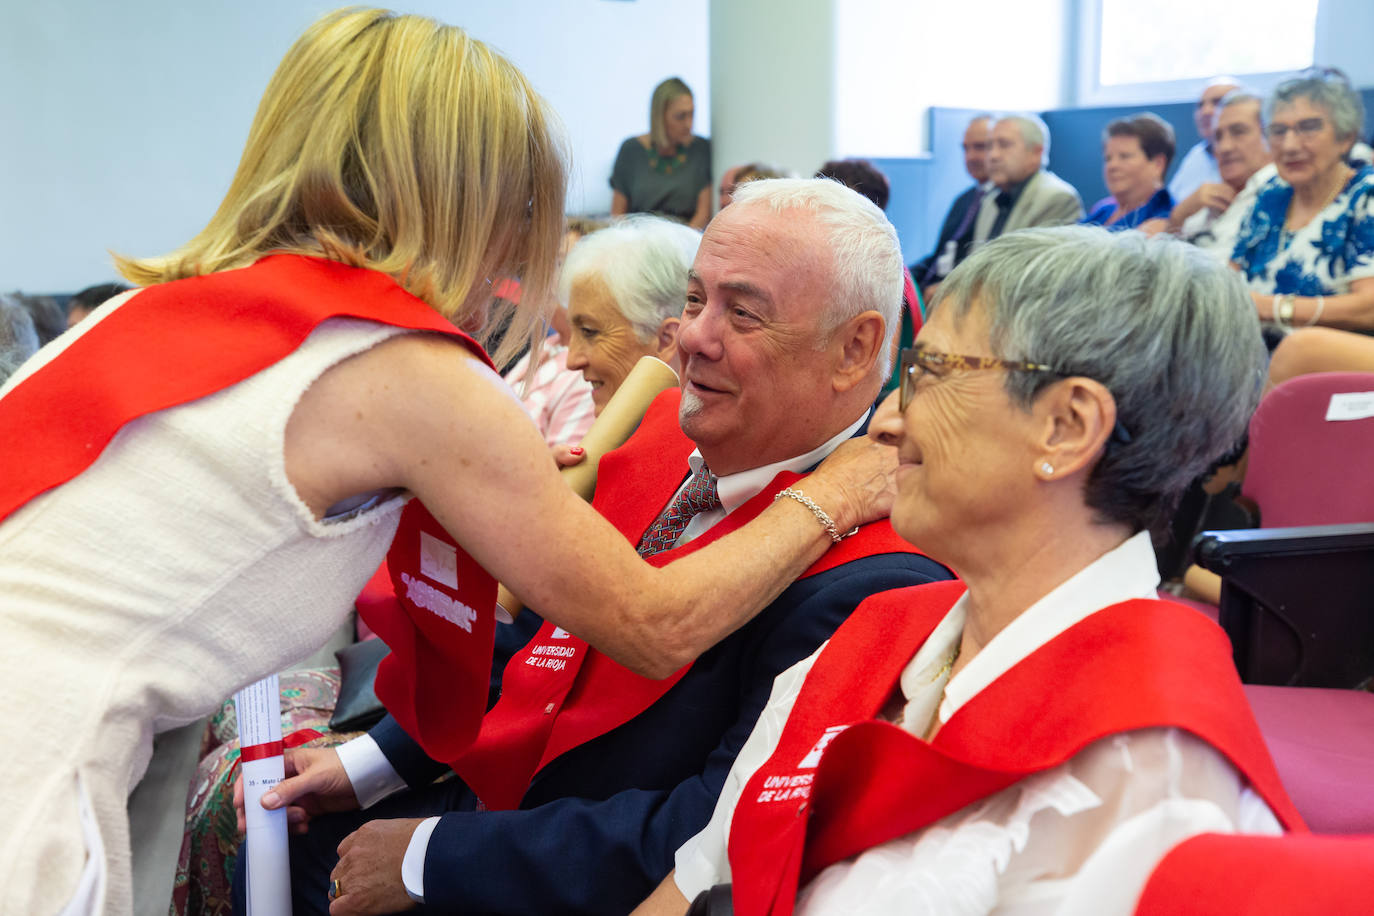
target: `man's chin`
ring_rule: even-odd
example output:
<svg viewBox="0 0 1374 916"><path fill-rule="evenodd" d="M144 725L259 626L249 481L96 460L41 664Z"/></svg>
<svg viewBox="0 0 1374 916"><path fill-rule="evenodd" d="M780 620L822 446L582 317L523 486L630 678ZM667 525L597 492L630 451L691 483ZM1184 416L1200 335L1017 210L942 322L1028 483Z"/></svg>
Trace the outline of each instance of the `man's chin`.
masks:
<svg viewBox="0 0 1374 916"><path fill-rule="evenodd" d="M699 414L706 406L699 396L688 390L683 390L680 398L679 417L680 423Z"/></svg>

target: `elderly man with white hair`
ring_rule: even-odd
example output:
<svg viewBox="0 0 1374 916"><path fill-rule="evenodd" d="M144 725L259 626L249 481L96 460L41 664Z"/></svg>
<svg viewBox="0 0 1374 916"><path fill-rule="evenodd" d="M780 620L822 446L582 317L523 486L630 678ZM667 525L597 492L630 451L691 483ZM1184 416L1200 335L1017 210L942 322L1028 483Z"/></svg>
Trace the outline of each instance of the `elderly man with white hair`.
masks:
<svg viewBox="0 0 1374 916"><path fill-rule="evenodd" d="M448 767L431 759L390 719L338 750L288 751L288 770L301 773L276 788L300 819L326 811L291 848L295 913L391 913L419 901L434 911L530 914L626 912L672 868L674 850L707 822L736 753L751 731L777 674L816 649L865 597L885 589L949 578L948 571L902 542L884 521L849 533L831 528L833 547L754 619L666 680L649 680L620 667L571 634L546 623L500 671L500 699L487 714L475 745L451 765L458 779L432 783ZM685 300L676 341L683 386L660 395L627 445L600 461L595 505L646 556L670 558L714 540L779 499L807 502L796 476L864 429L889 368L889 345L901 299L903 269L895 232L876 205L832 180L774 179L746 183L704 232L690 270L681 266ZM569 258L574 335L578 334L578 262L603 263L597 249L617 247L606 229ZM635 318L646 331L670 318Z"/></svg>
<svg viewBox="0 0 1374 916"><path fill-rule="evenodd" d="M1015 230L1038 226L1055 226L1075 223L1084 213L1080 196L1072 186L1044 168L1050 149L1050 133L1043 120L1029 112L1001 116L992 127L988 164L990 177L997 191L984 197L975 223L973 239L974 247Z"/></svg>

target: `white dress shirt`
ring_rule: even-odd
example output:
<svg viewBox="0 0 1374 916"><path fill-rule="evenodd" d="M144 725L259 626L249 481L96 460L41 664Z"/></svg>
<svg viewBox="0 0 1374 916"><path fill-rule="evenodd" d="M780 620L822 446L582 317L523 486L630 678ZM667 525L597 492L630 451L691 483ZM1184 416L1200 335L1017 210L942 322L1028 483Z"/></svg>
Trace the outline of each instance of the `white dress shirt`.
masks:
<svg viewBox="0 0 1374 916"><path fill-rule="evenodd" d="M1218 751L1179 729L1154 728L1113 736L1093 744L1061 766L1033 776L924 828L828 867L798 893L798 916L927 912L945 914L1129 914L1154 865L1179 841L1201 832L1280 833L1282 828L1270 810ZM1146 532L1123 542L1040 599L1004 628L952 680L942 668L962 639L967 596L955 604L902 672L900 683L906 702L899 725L917 734L928 732L933 715L943 725L969 700L1028 655L1092 613L1131 598L1154 598L1158 580L1155 556ZM727 854L728 826L746 782L773 753L804 679L823 648L778 676L768 704L732 768L710 823L677 852L675 881L689 901L702 890L732 880Z"/></svg>
<svg viewBox="0 0 1374 916"><path fill-rule="evenodd" d="M818 447L799 456L764 466L717 478L717 492L723 507L700 513L692 519L677 540L676 545L684 544L701 535L757 494L782 471L802 473L817 464L858 431L868 416L867 412L844 430ZM337 753L363 809L407 787L370 735L363 735L337 747ZM425 819L413 832L402 866L402 876L407 892L416 902L423 903L423 871L428 842L439 820L438 815ZM688 459L691 471L696 473L705 462L699 451L694 449ZM678 491L688 484L685 480Z"/></svg>

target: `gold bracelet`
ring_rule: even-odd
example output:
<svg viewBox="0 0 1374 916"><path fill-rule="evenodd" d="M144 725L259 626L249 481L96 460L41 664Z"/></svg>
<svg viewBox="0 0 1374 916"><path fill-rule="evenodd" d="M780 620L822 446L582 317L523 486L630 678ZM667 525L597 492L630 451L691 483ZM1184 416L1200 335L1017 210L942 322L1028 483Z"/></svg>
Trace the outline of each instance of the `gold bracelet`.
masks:
<svg viewBox="0 0 1374 916"><path fill-rule="evenodd" d="M857 532L857 527L844 534L840 534L832 518L815 502L800 491L789 487L776 494L774 498L775 503L779 498L788 497L794 499L809 509L831 538L833 543L838 543L844 538Z"/></svg>

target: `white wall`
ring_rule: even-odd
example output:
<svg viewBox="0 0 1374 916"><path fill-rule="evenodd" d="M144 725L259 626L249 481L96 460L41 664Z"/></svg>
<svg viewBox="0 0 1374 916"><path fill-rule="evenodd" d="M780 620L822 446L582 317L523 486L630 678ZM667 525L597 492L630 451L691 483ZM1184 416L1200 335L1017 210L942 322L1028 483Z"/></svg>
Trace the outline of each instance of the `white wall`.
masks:
<svg viewBox="0 0 1374 916"><path fill-rule="evenodd" d="M908 157L928 150L926 111L932 106L1003 110L1041 110L1064 105L1064 69L1068 49L1066 0L968 0L950 3L902 0L836 0L836 150L843 156Z"/></svg>
<svg viewBox="0 0 1374 916"><path fill-rule="evenodd" d="M710 30L712 101L713 174L717 177L727 168L760 159L808 175L833 155L834 54L831 0L711 0Z"/></svg>
<svg viewBox="0 0 1374 916"><path fill-rule="evenodd" d="M159 254L184 242L205 224L229 183L260 95L282 54L311 20L344 0L237 0L230 4L139 0L105 3L59 0L49 3L7 3L0 40L0 129L0 289L63 293L114 277L105 249L140 255ZM568 200L569 212L607 212L611 200L607 179L618 144L628 135L647 131L648 99L655 83L676 74L695 89L699 133L710 124L707 0L447 0L408 0L399 7L461 26L510 55L563 117L573 153L573 179Z"/></svg>

